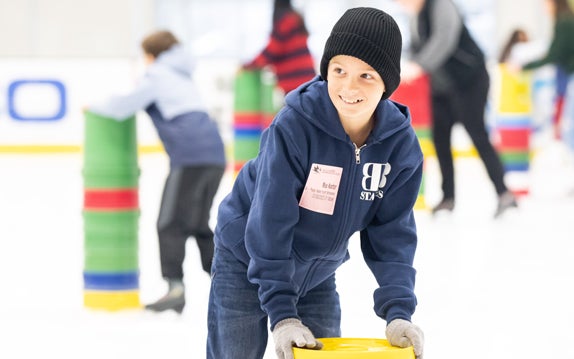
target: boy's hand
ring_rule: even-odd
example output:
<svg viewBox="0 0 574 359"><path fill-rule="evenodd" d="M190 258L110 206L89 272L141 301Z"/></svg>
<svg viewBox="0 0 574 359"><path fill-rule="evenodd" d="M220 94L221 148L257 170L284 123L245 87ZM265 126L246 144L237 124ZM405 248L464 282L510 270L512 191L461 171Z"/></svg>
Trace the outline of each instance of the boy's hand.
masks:
<svg viewBox="0 0 574 359"><path fill-rule="evenodd" d="M422 359L423 355L424 335L421 329L417 326L406 320L400 319L395 319L388 324L386 330L386 337L391 345L404 348L409 346L413 346L414 352L417 359Z"/></svg>
<svg viewBox="0 0 574 359"><path fill-rule="evenodd" d="M322 343L316 340L309 328L302 324L300 320L295 318L290 318L279 321L272 332L275 344L275 350L279 359L294 359L292 348L293 346L312 349L321 349L323 345Z"/></svg>

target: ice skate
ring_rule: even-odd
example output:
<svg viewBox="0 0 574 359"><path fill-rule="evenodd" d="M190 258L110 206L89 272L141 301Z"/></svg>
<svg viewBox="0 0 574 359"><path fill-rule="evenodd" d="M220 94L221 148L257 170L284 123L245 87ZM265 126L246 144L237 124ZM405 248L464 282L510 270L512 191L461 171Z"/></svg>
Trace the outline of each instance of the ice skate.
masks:
<svg viewBox="0 0 574 359"><path fill-rule="evenodd" d="M161 298L155 302L145 306L145 309L157 312L160 312L168 310L173 310L180 314L182 313L185 306L185 287L181 281L169 281L169 289L166 295Z"/></svg>
<svg viewBox="0 0 574 359"><path fill-rule="evenodd" d="M450 198L451 199L444 199L436 206L432 209L432 213L433 215L437 214L437 212L441 211L445 211L452 212L454 208L454 199Z"/></svg>
<svg viewBox="0 0 574 359"><path fill-rule="evenodd" d="M507 210L511 208L517 208L518 206L515 196L509 191L507 191L499 195L497 208L495 213L494 218L498 218Z"/></svg>

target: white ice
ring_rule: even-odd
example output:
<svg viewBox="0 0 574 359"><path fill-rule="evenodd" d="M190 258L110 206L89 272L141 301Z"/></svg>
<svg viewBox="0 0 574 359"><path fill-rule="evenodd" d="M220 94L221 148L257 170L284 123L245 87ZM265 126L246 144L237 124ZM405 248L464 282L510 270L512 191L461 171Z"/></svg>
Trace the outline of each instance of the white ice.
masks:
<svg viewBox="0 0 574 359"><path fill-rule="evenodd" d="M544 358L573 358L574 320L574 196L567 195L574 183L571 159L560 146L552 145L537 151L528 179L531 193L520 200L520 207L498 220L491 219L497 202L481 162L474 158L457 159L457 207L453 213L432 218L427 211L416 211L420 240L416 258L418 307L413 319L426 333L425 359ZM209 277L202 272L195 243L189 240L185 267L188 304L181 317L172 312L159 314L136 310L113 312L91 310L83 307L82 158L80 154L50 155L0 155L0 332L0 358L69 358L96 359L157 358L205 358L206 318ZM144 304L162 295L166 287L160 276L155 224L167 163L164 154L140 155L140 297ZM385 323L372 312L373 278L363 262L355 236L351 242L351 260L339 270L338 283L343 309L343 337L384 337ZM437 201L438 176L436 161L431 158L427 163L426 201L431 205ZM227 173L216 201L230 189L231 177ZM265 358L275 358L269 349Z"/></svg>

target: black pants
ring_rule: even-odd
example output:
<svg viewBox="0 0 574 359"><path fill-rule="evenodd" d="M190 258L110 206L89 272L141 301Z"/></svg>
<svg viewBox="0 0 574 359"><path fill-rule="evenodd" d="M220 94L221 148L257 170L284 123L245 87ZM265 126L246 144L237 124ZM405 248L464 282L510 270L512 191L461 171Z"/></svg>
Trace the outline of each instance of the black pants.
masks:
<svg viewBox="0 0 574 359"><path fill-rule="evenodd" d="M171 169L165 183L157 225L162 276L167 279L183 279L183 264L185 257L186 242L188 238L194 236L200 252L203 269L209 273L212 261L214 248L213 239L214 234L209 225L210 213L213 202L224 172L224 168L220 166L197 166Z"/></svg>
<svg viewBox="0 0 574 359"><path fill-rule="evenodd" d="M488 136L485 124L485 109L489 87L489 76L486 69L465 89L454 89L445 93L432 93L432 105L433 123L432 130L433 140L442 176L443 199L454 199L455 195L454 168L451 141L452 130L455 123L461 123L469 135L478 153L486 168L488 175L494 186L497 194L504 193L507 189L504 182L504 171L502 163Z"/></svg>

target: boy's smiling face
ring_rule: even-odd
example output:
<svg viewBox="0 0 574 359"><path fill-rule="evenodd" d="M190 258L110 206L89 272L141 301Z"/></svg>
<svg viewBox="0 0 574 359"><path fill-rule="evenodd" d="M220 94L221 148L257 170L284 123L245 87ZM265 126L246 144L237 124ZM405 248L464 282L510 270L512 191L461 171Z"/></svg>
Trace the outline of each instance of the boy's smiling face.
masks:
<svg viewBox="0 0 574 359"><path fill-rule="evenodd" d="M378 72L365 62L355 57L344 55L337 55L330 60L327 72L328 93L331 100L337 110L342 123L347 133L361 131L366 126L370 126L370 120L385 91L385 85Z"/></svg>

